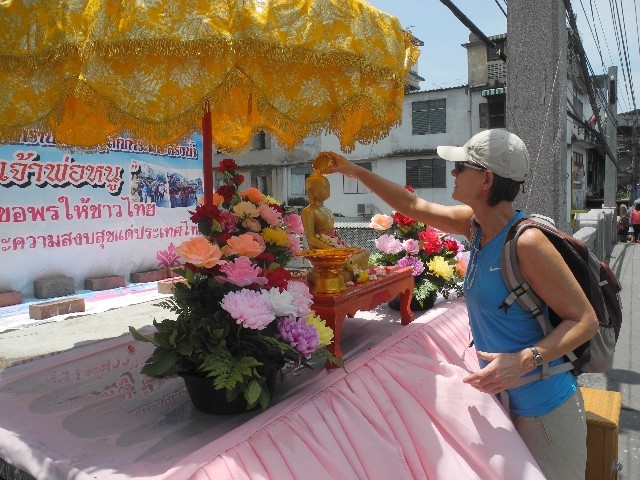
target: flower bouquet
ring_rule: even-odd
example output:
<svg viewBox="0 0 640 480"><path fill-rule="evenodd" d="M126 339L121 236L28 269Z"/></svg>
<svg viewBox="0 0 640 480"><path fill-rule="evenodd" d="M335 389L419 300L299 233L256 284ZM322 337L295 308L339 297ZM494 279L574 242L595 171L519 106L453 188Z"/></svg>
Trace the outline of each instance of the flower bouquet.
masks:
<svg viewBox="0 0 640 480"><path fill-rule="evenodd" d="M440 293L445 299L453 292L459 297L463 295L462 282L468 261L468 253L462 243L444 233L396 212L393 216L378 214L373 216L369 226L381 233L375 241L377 251L371 254L370 262L376 265L391 266L412 266L415 284L414 297L420 307L424 307L426 300Z"/></svg>
<svg viewBox="0 0 640 480"><path fill-rule="evenodd" d="M300 217L284 208L274 199L253 188L239 192L237 186L243 182L242 175L237 174L235 161L225 158L216 171L224 174L225 181L214 194L213 205L200 205L188 213L202 235L186 241L176 248L176 252L185 263L182 273L186 281L176 283L173 297L159 304L177 315L176 320L153 321L157 332L149 336L143 335L132 327L128 328L136 339L153 343L155 350L142 368L142 373L154 377L163 377L175 374L209 378L215 389L225 391L228 403L244 397L247 409L268 406L271 396L267 379L287 364L308 364L312 361L330 361L342 366L341 361L332 357L326 348L333 340L333 332L310 308L312 297L306 284L297 280L284 268L291 258L302 251L301 237L303 229Z"/></svg>

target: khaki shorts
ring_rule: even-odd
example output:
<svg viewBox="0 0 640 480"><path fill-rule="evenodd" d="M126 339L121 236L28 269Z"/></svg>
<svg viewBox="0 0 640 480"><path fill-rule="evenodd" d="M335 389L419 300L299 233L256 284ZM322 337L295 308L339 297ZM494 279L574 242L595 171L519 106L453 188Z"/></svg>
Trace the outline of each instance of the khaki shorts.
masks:
<svg viewBox="0 0 640 480"><path fill-rule="evenodd" d="M586 438L587 430L582 396L579 389L561 405L545 415L536 417L528 417L511 414L514 425L548 480L584 480L585 474L587 453L586 448Z"/></svg>

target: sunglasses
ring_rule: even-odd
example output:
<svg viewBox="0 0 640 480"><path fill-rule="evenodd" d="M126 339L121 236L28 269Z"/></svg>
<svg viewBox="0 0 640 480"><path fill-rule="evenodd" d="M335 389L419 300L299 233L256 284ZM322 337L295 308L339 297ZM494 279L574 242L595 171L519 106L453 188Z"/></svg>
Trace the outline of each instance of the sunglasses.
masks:
<svg viewBox="0 0 640 480"><path fill-rule="evenodd" d="M486 171L487 169L481 166L469 163L470 162L455 162L455 169L457 173L461 173L465 168L470 168L479 171Z"/></svg>

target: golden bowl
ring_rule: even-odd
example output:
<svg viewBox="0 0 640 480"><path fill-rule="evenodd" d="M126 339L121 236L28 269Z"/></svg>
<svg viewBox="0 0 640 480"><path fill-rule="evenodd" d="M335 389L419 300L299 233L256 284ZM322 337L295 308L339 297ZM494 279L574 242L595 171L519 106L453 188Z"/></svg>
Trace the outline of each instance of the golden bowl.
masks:
<svg viewBox="0 0 640 480"><path fill-rule="evenodd" d="M343 273L345 269L346 264L350 257L363 251L359 248L352 247L348 248L316 249L304 250L301 255L309 260L313 266L315 274L313 289L316 293L336 294L346 290Z"/></svg>

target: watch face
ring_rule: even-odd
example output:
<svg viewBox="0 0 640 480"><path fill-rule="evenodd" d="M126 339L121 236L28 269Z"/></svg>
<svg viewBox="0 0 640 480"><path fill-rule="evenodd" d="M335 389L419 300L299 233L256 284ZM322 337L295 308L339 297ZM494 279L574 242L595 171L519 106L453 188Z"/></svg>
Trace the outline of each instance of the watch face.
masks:
<svg viewBox="0 0 640 480"><path fill-rule="evenodd" d="M543 359L541 355L536 355L534 358L534 362L537 366L541 366L543 363Z"/></svg>

